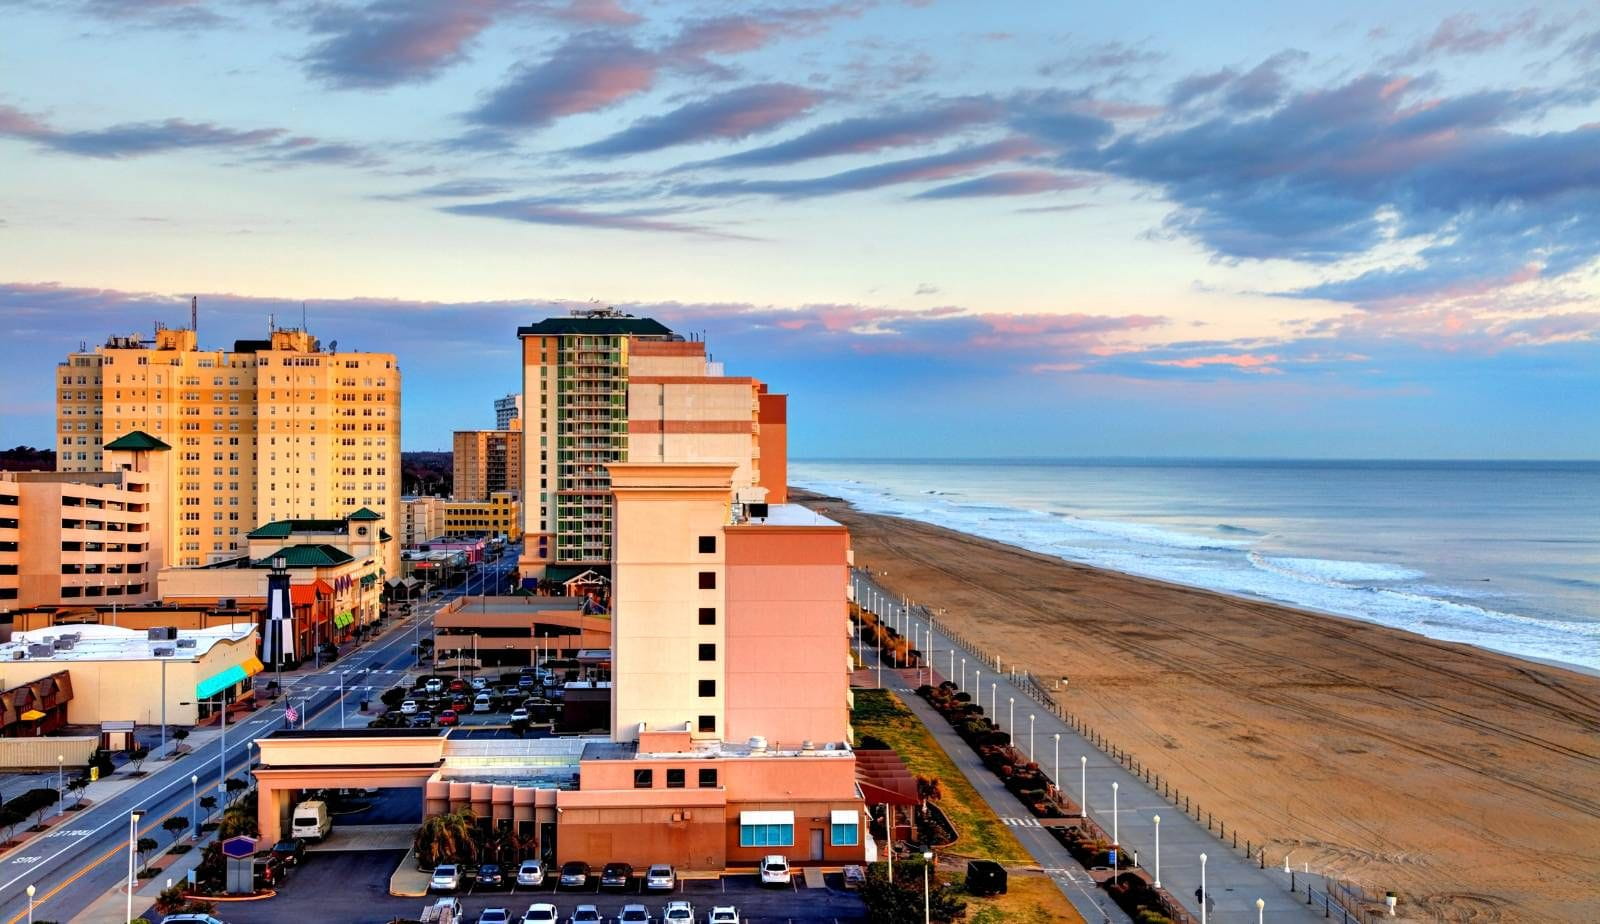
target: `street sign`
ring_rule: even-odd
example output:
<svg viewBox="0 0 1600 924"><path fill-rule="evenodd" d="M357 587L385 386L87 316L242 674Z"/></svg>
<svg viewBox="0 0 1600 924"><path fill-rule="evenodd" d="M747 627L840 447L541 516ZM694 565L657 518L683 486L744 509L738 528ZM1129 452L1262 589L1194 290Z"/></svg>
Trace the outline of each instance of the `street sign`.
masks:
<svg viewBox="0 0 1600 924"><path fill-rule="evenodd" d="M233 858L244 858L253 856L256 851L257 839L241 835L224 841L221 848L224 855Z"/></svg>
<svg viewBox="0 0 1600 924"><path fill-rule="evenodd" d="M1115 871L1117 868L1117 852L1114 848L1108 851L1108 865Z"/></svg>

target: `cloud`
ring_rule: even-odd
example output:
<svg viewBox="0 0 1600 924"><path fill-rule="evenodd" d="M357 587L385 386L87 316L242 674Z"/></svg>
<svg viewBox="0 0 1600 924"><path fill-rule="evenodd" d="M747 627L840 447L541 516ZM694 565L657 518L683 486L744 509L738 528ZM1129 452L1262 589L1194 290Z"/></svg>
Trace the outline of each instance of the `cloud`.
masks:
<svg viewBox="0 0 1600 924"><path fill-rule="evenodd" d="M112 159L140 156L168 151L201 148L249 148L272 142L285 134L281 128L237 130L206 122L193 122L176 118L153 122L124 123L97 130L66 131L55 128L38 117L9 106L0 105L0 135L31 141L48 149L78 156Z"/></svg>
<svg viewBox="0 0 1600 924"><path fill-rule="evenodd" d="M824 29L829 21L840 17L860 15L869 4L861 2L840 2L814 8L770 9L695 19L685 23L663 49L663 55L678 61L698 61L709 55L735 55L757 50L778 38L814 34Z"/></svg>
<svg viewBox="0 0 1600 924"><path fill-rule="evenodd" d="M890 148L909 146L939 140L966 128L993 123L1003 114L1003 107L991 99L967 98L937 102L921 108L897 110L841 120L817 127L789 140L707 161L694 166L737 167L762 167L784 165L831 156L872 153Z"/></svg>
<svg viewBox="0 0 1600 924"><path fill-rule="evenodd" d="M1211 366L1224 366L1255 374L1282 374L1283 370L1276 367L1282 360L1278 355L1272 354L1259 355L1243 353L1236 354L1216 354L1186 357L1181 359L1149 360L1153 365L1187 369L1196 369Z"/></svg>
<svg viewBox="0 0 1600 924"><path fill-rule="evenodd" d="M563 5L546 4L542 12L549 18L587 25L632 26L642 21L642 17L628 10L617 0L571 0Z"/></svg>
<svg viewBox="0 0 1600 924"><path fill-rule="evenodd" d="M648 152L676 145L713 140L737 140L774 129L810 111L823 98L819 92L788 84L762 84L740 88L685 104L671 111L642 119L625 129L602 140L576 148L576 154L589 157L608 157Z"/></svg>
<svg viewBox="0 0 1600 924"><path fill-rule="evenodd" d="M304 56L311 75L333 86L344 88L378 88L431 79L446 67L462 59L469 43L493 23L497 15L511 5L511 0L451 0L445 4L427 0L376 0L360 6L324 6L312 17L312 31L329 36Z"/></svg>
<svg viewBox="0 0 1600 924"><path fill-rule="evenodd" d="M678 194L699 197L716 197L746 195L766 195L787 199L802 199L875 189L891 185L938 180L960 175L991 165L1016 160L1044 151L1036 142L1022 138L1009 138L997 142L960 148L943 153L882 163L813 178L774 180L731 180L681 186L675 190Z"/></svg>
<svg viewBox="0 0 1600 924"><path fill-rule="evenodd" d="M572 36L543 61L517 70L508 82L492 92L467 118L473 123L497 129L537 129L565 116L601 110L652 87L661 63L655 56L622 37L592 30Z"/></svg>
<svg viewBox="0 0 1600 924"><path fill-rule="evenodd" d="M919 199L942 199L1003 196L1023 196L1083 187L1095 183L1094 179L1080 176L1064 175L1046 171L1027 170L1002 172L939 187L922 192L913 197Z"/></svg>
<svg viewBox="0 0 1600 924"><path fill-rule="evenodd" d="M612 212L597 212L576 208L564 201L539 198L524 198L477 203L468 203L441 207L440 211L456 215L497 218L525 223L642 232L664 232L725 239L750 239L705 226L670 220L661 217L686 211L682 209L640 209Z"/></svg>
<svg viewBox="0 0 1600 924"><path fill-rule="evenodd" d="M84 0L80 7L87 14L118 23L166 29L193 29L214 27L223 24L226 19L207 7L207 0Z"/></svg>
<svg viewBox="0 0 1600 924"><path fill-rule="evenodd" d="M1548 46L1566 30L1568 22L1542 21L1538 11L1530 9L1492 25L1485 25L1476 15L1469 13L1454 14L1443 19L1433 32L1404 51L1386 59L1385 63L1391 66L1410 65L1435 57L1473 55L1491 52L1520 41L1540 48Z"/></svg>
<svg viewBox="0 0 1600 924"><path fill-rule="evenodd" d="M1221 104L1228 109L1245 113L1278 104L1288 92L1288 79L1284 72L1289 67L1307 60L1309 56L1302 51L1288 50L1271 56L1249 70L1241 73L1232 68L1188 76L1175 83L1168 93L1168 104L1174 107L1181 107L1200 99L1207 98L1221 91Z"/></svg>
<svg viewBox="0 0 1600 924"><path fill-rule="evenodd" d="M937 294L941 291L939 287L930 283L922 283L917 286L913 294L917 296L933 295Z"/></svg>

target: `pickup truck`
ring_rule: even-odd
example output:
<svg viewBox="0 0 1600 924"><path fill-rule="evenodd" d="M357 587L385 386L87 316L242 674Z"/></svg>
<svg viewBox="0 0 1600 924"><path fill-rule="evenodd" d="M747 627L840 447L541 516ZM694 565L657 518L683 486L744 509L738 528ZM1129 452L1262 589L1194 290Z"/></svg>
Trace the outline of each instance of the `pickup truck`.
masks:
<svg viewBox="0 0 1600 924"><path fill-rule="evenodd" d="M441 898L423 910L419 918L420 924L464 924L465 920L463 907L456 898Z"/></svg>

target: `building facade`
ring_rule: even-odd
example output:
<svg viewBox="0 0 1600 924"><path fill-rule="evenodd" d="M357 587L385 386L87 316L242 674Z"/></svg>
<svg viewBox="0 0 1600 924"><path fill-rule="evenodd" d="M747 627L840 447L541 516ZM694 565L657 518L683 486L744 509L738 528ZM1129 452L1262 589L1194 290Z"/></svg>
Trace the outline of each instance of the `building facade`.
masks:
<svg viewBox="0 0 1600 924"><path fill-rule="evenodd" d="M515 427L501 430L483 430L455 431L453 441L453 497L465 501L487 501L493 494L508 492L515 494L521 491L522 453L522 433Z"/></svg>
<svg viewBox="0 0 1600 924"><path fill-rule="evenodd" d="M521 505L514 492L496 492L486 499L472 501L453 499L444 501L443 532L435 534L449 537L478 536L504 536L514 543L521 538Z"/></svg>
<svg viewBox="0 0 1600 924"><path fill-rule="evenodd" d="M113 337L100 347L71 354L57 369L58 470L81 472L101 471L107 437L140 429L173 447L166 459L173 488L166 564L194 566L238 556L256 525L276 519L342 516L365 505L390 518L399 509L401 372L393 354L333 351L302 329L273 329L266 340L237 340L232 350L201 350L193 329L157 329L153 338Z"/></svg>
<svg viewBox="0 0 1600 924"><path fill-rule="evenodd" d="M60 472L0 472L0 611L64 603L143 603L156 599L156 576L166 558L168 542L169 465L170 446L147 434L134 431L102 446L100 462L106 471Z"/></svg>
<svg viewBox="0 0 1600 924"><path fill-rule="evenodd" d="M400 537L403 548L413 547L444 534L446 498L431 496L416 496L401 498L401 516Z"/></svg>
<svg viewBox="0 0 1600 924"><path fill-rule="evenodd" d="M512 421L520 419L522 407L522 396L518 394L509 394L501 398L496 399L494 403L495 417L495 428L499 430L506 430L511 429Z"/></svg>
<svg viewBox="0 0 1600 924"><path fill-rule="evenodd" d="M544 576L560 581L592 567L608 572L612 562L613 511L607 465L618 462L726 461L734 464L734 482L740 502L756 502L784 494L783 399L752 378L724 376L720 365L708 360L703 342L686 340L654 320L603 311L567 318L551 318L518 330L523 350L523 521L527 540L519 566L524 583ZM776 439L762 434L769 418L778 429Z"/></svg>

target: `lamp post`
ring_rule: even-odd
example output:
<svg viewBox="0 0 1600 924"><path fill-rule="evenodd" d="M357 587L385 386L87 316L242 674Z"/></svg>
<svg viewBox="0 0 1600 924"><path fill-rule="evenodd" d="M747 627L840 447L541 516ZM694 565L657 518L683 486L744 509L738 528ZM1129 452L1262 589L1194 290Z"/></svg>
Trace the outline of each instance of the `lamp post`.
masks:
<svg viewBox="0 0 1600 924"><path fill-rule="evenodd" d="M1154 879L1154 887L1160 888L1160 815L1156 813L1153 817L1155 844Z"/></svg>
<svg viewBox="0 0 1600 924"><path fill-rule="evenodd" d="M991 707L990 714L993 715L997 713L997 684L993 680L991 683Z"/></svg>
<svg viewBox="0 0 1600 924"><path fill-rule="evenodd" d="M33 924L34 897L36 892L36 886L30 883L25 889L28 900L28 905L27 918L28 924Z"/></svg>
<svg viewBox="0 0 1600 924"><path fill-rule="evenodd" d="M931 924L930 870L933 857L932 851L926 851L922 854L924 861L924 918L925 924Z"/></svg>
<svg viewBox="0 0 1600 924"><path fill-rule="evenodd" d="M1054 743L1053 771L1052 780L1058 790L1060 787L1059 750L1060 740L1061 736L1059 732L1053 735Z"/></svg>
<svg viewBox="0 0 1600 924"><path fill-rule="evenodd" d="M198 775L191 775L191 803L193 808L192 815L193 821L191 825L191 840L198 841L199 806L197 796Z"/></svg>
<svg viewBox="0 0 1600 924"><path fill-rule="evenodd" d="M1255 903L1258 913L1258 924L1264 924L1264 909L1265 903L1264 899L1258 898Z"/></svg>
<svg viewBox="0 0 1600 924"><path fill-rule="evenodd" d="M1082 817L1087 818L1088 814L1086 780L1086 772L1087 756L1080 756L1080 794L1082 799L1082 803L1080 807L1080 813Z"/></svg>
<svg viewBox="0 0 1600 924"><path fill-rule="evenodd" d="M1008 697L1008 718L1007 731L1008 735L1015 735L1014 717L1015 697Z"/></svg>
<svg viewBox="0 0 1600 924"><path fill-rule="evenodd" d="M1030 724L1029 729L1029 736L1028 740L1029 744L1028 752L1030 762L1035 762L1034 742L1035 714L1030 714L1029 717Z"/></svg>
<svg viewBox="0 0 1600 924"><path fill-rule="evenodd" d="M64 805L64 755L58 754L58 804Z"/></svg>
<svg viewBox="0 0 1600 924"><path fill-rule="evenodd" d="M133 810L129 816L130 820L127 865L128 871L126 905L126 920L132 922L132 902L135 885L135 858L137 839L137 824L142 814L139 810Z"/></svg>
<svg viewBox="0 0 1600 924"><path fill-rule="evenodd" d="M962 657L960 660L961 668L960 676L961 682L961 687L964 691L966 688L966 658Z"/></svg>
<svg viewBox="0 0 1600 924"><path fill-rule="evenodd" d="M1115 781L1112 783L1113 795L1113 848L1120 847L1119 832L1119 783Z"/></svg>
<svg viewBox="0 0 1600 924"><path fill-rule="evenodd" d="M346 670L339 670L339 703L340 725L341 730L345 728L345 698L344 689Z"/></svg>
<svg viewBox="0 0 1600 924"><path fill-rule="evenodd" d="M1206 868L1207 856L1204 852L1199 855L1201 867L1200 906L1201 924L1207 924L1207 912L1208 896L1206 886Z"/></svg>

